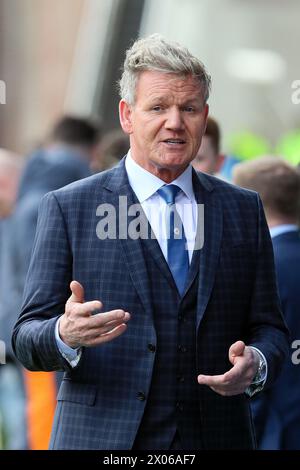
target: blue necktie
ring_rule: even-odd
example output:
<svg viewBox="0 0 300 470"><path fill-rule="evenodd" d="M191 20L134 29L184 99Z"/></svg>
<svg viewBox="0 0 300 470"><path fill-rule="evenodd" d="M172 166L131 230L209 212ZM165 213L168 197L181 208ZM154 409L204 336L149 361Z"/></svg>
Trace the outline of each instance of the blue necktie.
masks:
<svg viewBox="0 0 300 470"><path fill-rule="evenodd" d="M182 222L176 209L175 202L176 197L180 190L178 186L170 184L172 185L166 185L162 187L156 192L164 199L168 206L167 217L167 261L180 294L183 294L189 267L189 260L188 251L186 245L186 239Z"/></svg>

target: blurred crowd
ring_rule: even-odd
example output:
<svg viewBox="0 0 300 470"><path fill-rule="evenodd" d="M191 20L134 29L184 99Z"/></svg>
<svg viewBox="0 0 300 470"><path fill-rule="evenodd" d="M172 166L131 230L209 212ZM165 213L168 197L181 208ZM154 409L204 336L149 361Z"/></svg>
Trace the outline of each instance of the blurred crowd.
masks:
<svg viewBox="0 0 300 470"><path fill-rule="evenodd" d="M47 449L58 388L61 378L59 373L44 373L24 370L15 358L11 348L11 332L19 313L22 301L22 294L35 234L38 210L41 199L46 193L116 165L129 149L129 138L119 128L103 135L99 124L86 119L65 115L53 127L41 145L25 158L4 149L0 149L0 340L5 343L6 353L5 364L0 365L0 449ZM300 172L298 167L277 156L259 156L246 162L239 162L239 156L226 156L222 151L220 128L216 120L210 117L202 143L193 164L196 170L208 173L259 193L263 203L273 243L279 290L284 315L291 332L291 355L277 384L253 400L252 407L259 448L264 449L300 449L300 401L298 390L300 383L300 369L296 361L292 361L292 346L300 337L300 290L298 286L300 275L300 237L299 233L300 199Z"/></svg>
<svg viewBox="0 0 300 470"><path fill-rule="evenodd" d="M12 153L4 149L0 150L0 320L0 339L5 345L6 352L5 363L0 366L0 448L11 449L47 449L56 401L57 390L61 379L60 374L26 371L15 359L11 346L11 334L22 304L22 295L35 235L39 203L46 193L113 166L127 153L129 146L128 138L119 128L102 136L101 126L89 120L72 116L64 116L56 123L42 144L26 158Z"/></svg>

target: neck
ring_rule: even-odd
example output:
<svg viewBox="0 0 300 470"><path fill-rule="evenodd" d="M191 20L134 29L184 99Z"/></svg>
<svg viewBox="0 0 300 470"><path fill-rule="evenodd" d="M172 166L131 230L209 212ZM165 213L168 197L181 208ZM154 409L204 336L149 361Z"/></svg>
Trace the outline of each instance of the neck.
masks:
<svg viewBox="0 0 300 470"><path fill-rule="evenodd" d="M188 164L183 165L185 166L180 166L172 168L166 168L160 167L156 165L149 161L142 162L138 160L134 157L132 153L131 152L131 156L135 163L137 164L142 168L168 184L175 180L177 178L187 169L188 165Z"/></svg>
<svg viewBox="0 0 300 470"><path fill-rule="evenodd" d="M184 166L186 167L176 170L162 169L158 169L158 171L152 171L150 172L159 178L163 181L168 184L172 182L177 178L186 170L187 166Z"/></svg>

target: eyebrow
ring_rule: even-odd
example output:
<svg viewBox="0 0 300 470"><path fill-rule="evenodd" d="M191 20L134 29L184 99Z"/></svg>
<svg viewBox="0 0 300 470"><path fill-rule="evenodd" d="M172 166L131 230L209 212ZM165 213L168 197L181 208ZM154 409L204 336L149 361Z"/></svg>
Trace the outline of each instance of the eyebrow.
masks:
<svg viewBox="0 0 300 470"><path fill-rule="evenodd" d="M154 97L149 97L149 101L150 103L157 102L164 102L166 101L166 97L160 96L152 96Z"/></svg>
<svg viewBox="0 0 300 470"><path fill-rule="evenodd" d="M161 96L152 97L149 97L149 104L154 104L152 103L159 102L164 103L168 101L169 100L165 98L167 97ZM187 105L195 105L199 104L200 98L199 99L195 97L196 98L188 98L187 100L180 104L180 106Z"/></svg>

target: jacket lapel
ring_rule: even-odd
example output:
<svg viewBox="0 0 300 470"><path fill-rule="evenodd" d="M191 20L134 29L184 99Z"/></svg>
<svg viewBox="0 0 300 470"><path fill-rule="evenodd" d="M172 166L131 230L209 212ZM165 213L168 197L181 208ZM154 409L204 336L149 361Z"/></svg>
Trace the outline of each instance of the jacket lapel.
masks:
<svg viewBox="0 0 300 470"><path fill-rule="evenodd" d="M203 204L202 209L198 215L198 222L196 242L196 246L201 247L200 250L194 252L193 256L198 262L194 263L193 270L193 277L197 272L197 266L199 266L199 277L197 307L197 329L198 329L208 303L213 287L219 259L220 247L222 238L223 224L223 216L221 202L217 195L213 185L204 175L194 172L193 176L193 180L195 195L198 204Z"/></svg>
<svg viewBox="0 0 300 470"><path fill-rule="evenodd" d="M196 232L195 248L201 244L201 238L203 238L201 231L201 220L203 217L203 188L202 188L198 178L197 174L193 169L193 178L192 176L194 194L198 208L197 233ZM185 294L189 291L199 271L200 254L200 250L194 249L191 261L188 277L186 285Z"/></svg>
<svg viewBox="0 0 300 470"><path fill-rule="evenodd" d="M125 167L125 159L123 159L118 166L109 172L109 176L105 182L104 187L111 192L111 202L116 209L117 242L124 254L125 261L127 265L127 269L130 274L133 284L147 313L151 318L152 312L151 295L146 265L141 240L130 237L130 224L133 217L128 216L128 210L134 204L139 204L129 184ZM147 220L145 216L145 223L149 225Z"/></svg>
<svg viewBox="0 0 300 470"><path fill-rule="evenodd" d="M139 208L140 212L139 217L140 222L146 229L147 236L143 240L139 239L133 239L129 236L123 237L120 241L123 249L126 255L127 260L131 268L134 268L133 264L137 263L137 255L143 264L145 269L144 273L147 273L143 247L147 252L151 256L157 265L159 269L166 278L172 288L177 290L176 284L157 240L151 229L149 222L138 200L129 183L125 167L125 159L123 159L118 166L113 171L111 178L106 184L106 188L115 193L115 203L117 208L119 203L118 197L124 198L124 204L127 215L129 207L136 204ZM123 233L128 235L130 224L135 217L128 217L126 221L122 222L119 218L119 213L117 221L123 228L126 223L126 229ZM137 265L132 274L132 278L135 278L135 272L139 272L136 281L141 282L141 272L142 265ZM147 288L149 291L149 282L147 282Z"/></svg>

